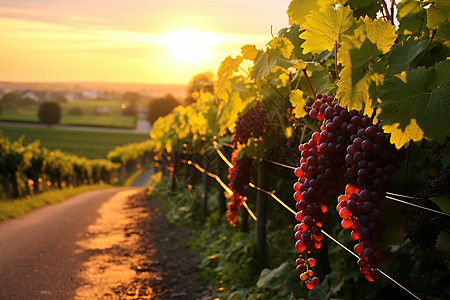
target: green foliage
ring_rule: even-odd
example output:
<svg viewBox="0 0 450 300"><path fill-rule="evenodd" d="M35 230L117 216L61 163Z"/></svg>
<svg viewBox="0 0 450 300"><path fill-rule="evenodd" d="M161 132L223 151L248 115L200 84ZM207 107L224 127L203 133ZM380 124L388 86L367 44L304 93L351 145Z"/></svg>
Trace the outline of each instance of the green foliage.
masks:
<svg viewBox="0 0 450 300"><path fill-rule="evenodd" d="M61 119L61 108L59 104L55 102L47 101L40 104L38 112L38 115L40 123L43 123L48 125L48 126L56 124L60 124L59 123Z"/></svg>

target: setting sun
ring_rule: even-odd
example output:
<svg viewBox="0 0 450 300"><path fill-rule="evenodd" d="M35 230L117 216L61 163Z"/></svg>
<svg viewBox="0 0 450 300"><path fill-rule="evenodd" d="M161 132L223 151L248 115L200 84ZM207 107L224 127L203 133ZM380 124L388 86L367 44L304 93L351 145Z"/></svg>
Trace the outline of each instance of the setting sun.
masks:
<svg viewBox="0 0 450 300"><path fill-rule="evenodd" d="M161 35L161 39L162 45L168 48L175 59L180 62L185 63L196 63L206 59L211 55L211 51L213 47L223 42L218 34L205 32L201 32L183 29L181 30Z"/></svg>

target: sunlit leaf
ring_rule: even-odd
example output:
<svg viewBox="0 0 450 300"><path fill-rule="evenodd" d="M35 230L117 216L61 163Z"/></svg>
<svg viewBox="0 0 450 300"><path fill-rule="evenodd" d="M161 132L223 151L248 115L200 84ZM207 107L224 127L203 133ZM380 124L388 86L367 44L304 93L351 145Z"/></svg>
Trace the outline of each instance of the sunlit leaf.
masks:
<svg viewBox="0 0 450 300"><path fill-rule="evenodd" d="M306 106L306 102L303 96L303 92L300 90L292 90L289 97L291 103L293 107L293 111L295 115L296 118L301 118L307 114L307 113L304 108L305 104Z"/></svg>
<svg viewBox="0 0 450 300"><path fill-rule="evenodd" d="M303 30L301 31L298 24L292 24L290 27L281 29L278 33L278 36L287 38L291 42L294 47L294 48L291 54L291 59L293 60L297 60L301 59L307 61L312 60L312 54L310 53L306 55L302 54L302 45L304 41L304 39L302 39L298 36L303 32Z"/></svg>
<svg viewBox="0 0 450 300"><path fill-rule="evenodd" d="M289 5L288 7L287 14L289 18L289 24L291 25L295 23L296 24L300 25L301 28L302 26L305 21L305 17L312 11L318 10L319 8L318 1L316 0L292 0Z"/></svg>
<svg viewBox="0 0 450 300"><path fill-rule="evenodd" d="M383 125L383 129L385 133L390 133L391 137L390 141L398 148L400 148L407 143L411 141L420 141L423 137L423 133L422 129L418 125L416 119L412 119L410 124L407 125L403 130L399 128L400 123L396 123L389 125Z"/></svg>
<svg viewBox="0 0 450 300"><path fill-rule="evenodd" d="M232 56L227 56L222 62L219 68L217 73L219 77L227 77L231 76L236 72L238 71L239 66L242 62L243 60L242 56L238 56L235 58L230 57Z"/></svg>
<svg viewBox="0 0 450 300"><path fill-rule="evenodd" d="M351 9L347 6L341 6L341 5L336 8L329 6L322 7L319 11L313 11L305 17L307 21L303 24L304 32L299 36L306 41L303 43L304 53L312 52L313 53L320 53L326 50L331 51L334 47L336 41L340 44L342 33L343 33L353 26L356 21L353 16Z"/></svg>
<svg viewBox="0 0 450 300"><path fill-rule="evenodd" d="M243 59L252 60L252 61L256 61L257 56L263 51L258 49L257 49L255 45L251 45L247 44L241 48L241 52Z"/></svg>
<svg viewBox="0 0 450 300"><path fill-rule="evenodd" d="M379 116L383 123L384 128L397 124L398 128L402 131L393 133L392 138L399 141L404 141L407 128L414 129L413 119L423 133L424 137L442 142L450 135L450 130L448 124L448 117L450 113L450 60L442 62L431 68L427 69L421 67L404 72L399 76L389 77L380 88L380 95L381 103L378 105L381 109ZM402 139L396 135L403 135ZM400 143L395 146L401 146Z"/></svg>
<svg viewBox="0 0 450 300"><path fill-rule="evenodd" d="M381 84L384 79L384 74L386 71L386 65L385 61L380 61L381 55L389 50L392 46L396 38L395 27L389 23L378 19L373 21L367 17L358 21L358 26L352 35L344 36L338 57L339 61L344 67L340 74L341 79L338 82L338 87L337 96L342 106L347 106L351 109L364 110L364 114L370 114L373 102L376 97L376 91L375 87Z"/></svg>
<svg viewBox="0 0 450 300"><path fill-rule="evenodd" d="M294 47L290 41L290 40L284 37L274 37L268 44L271 50L275 51L279 51L280 54L285 58L290 58L291 53Z"/></svg>

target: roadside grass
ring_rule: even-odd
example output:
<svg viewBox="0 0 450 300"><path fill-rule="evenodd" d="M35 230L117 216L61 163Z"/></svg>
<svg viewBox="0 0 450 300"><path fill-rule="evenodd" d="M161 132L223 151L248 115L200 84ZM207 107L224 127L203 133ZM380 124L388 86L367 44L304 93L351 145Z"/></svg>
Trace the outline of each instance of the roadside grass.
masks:
<svg viewBox="0 0 450 300"><path fill-rule="evenodd" d="M25 214L32 211L45 206L56 203L61 202L75 195L94 190L103 189L114 187L111 185L99 184L97 185L88 185L75 188L64 188L66 189L48 191L41 194L19 199L0 201L0 221L4 221L9 219L16 218Z"/></svg>
<svg viewBox="0 0 450 300"><path fill-rule="evenodd" d="M24 144L30 143L37 139L41 141L42 146L50 150L54 150L58 149L81 157L85 157L91 159L106 158L108 152L120 146L132 143L146 141L150 135L143 133L135 133L104 131L95 131L71 130L48 128L19 127L0 126L0 131L12 141L17 140L22 136L25 136L24 140Z"/></svg>

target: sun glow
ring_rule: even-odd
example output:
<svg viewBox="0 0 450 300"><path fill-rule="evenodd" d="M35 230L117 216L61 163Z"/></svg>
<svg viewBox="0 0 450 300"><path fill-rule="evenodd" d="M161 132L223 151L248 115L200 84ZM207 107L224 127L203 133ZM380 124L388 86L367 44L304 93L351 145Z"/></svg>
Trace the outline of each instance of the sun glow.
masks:
<svg viewBox="0 0 450 300"><path fill-rule="evenodd" d="M164 34L161 37L161 43L170 50L173 56L178 62L187 63L197 63L208 59L212 54L212 49L216 46L223 42L220 34L214 33L202 32L184 29Z"/></svg>

